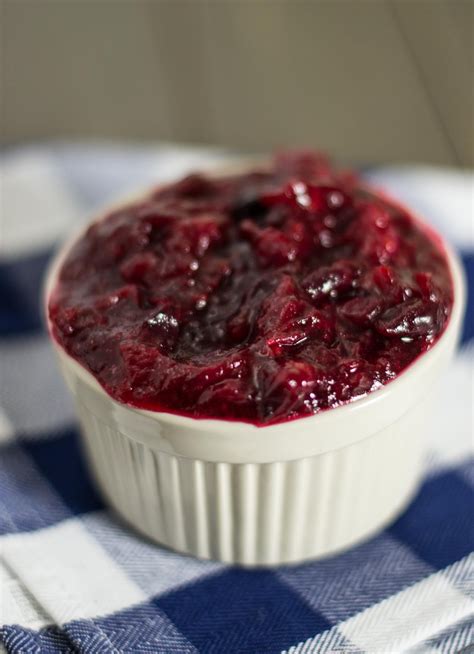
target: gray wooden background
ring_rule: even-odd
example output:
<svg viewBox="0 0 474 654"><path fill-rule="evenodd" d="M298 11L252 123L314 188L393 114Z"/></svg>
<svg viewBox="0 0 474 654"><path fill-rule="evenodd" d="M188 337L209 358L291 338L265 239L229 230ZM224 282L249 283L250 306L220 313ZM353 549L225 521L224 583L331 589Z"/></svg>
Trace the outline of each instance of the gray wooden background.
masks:
<svg viewBox="0 0 474 654"><path fill-rule="evenodd" d="M376 161L417 161L472 166L474 149L473 132L473 0L1 0L1 136L4 143L43 139L77 137L151 140L163 139L231 146L258 152L278 145L313 145L329 149L345 159Z"/></svg>

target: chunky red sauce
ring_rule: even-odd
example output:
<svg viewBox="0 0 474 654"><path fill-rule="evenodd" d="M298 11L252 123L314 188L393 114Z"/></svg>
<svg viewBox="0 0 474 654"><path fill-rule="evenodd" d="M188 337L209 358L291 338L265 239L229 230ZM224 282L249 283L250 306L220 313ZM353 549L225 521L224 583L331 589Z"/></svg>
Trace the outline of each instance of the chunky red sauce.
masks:
<svg viewBox="0 0 474 654"><path fill-rule="evenodd" d="M307 151L277 155L269 170L216 179L194 174L172 185L158 189L139 202L114 211L90 227L69 252L48 306L54 336L69 354L86 367L115 399L139 407L194 416L234 419L266 424L304 416L360 398L390 381L433 344L446 325L454 298L446 258L433 238L401 208L367 190L355 176L336 172L325 158Z"/></svg>

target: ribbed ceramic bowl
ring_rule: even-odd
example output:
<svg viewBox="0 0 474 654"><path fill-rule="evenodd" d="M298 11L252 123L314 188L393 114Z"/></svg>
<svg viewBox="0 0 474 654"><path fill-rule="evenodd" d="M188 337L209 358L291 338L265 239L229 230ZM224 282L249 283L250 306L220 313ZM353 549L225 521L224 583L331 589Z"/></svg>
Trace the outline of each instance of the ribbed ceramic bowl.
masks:
<svg viewBox="0 0 474 654"><path fill-rule="evenodd" d="M130 525L153 540L179 552L249 566L288 563L327 555L363 540L394 519L408 503L418 487L424 435L430 420L433 389L449 362L458 340L464 304L464 283L459 260L442 238L454 285L454 305L447 328L435 345L389 384L354 403L286 423L260 427L234 421L194 419L163 412L149 412L118 403L107 394L91 374L77 362L52 338L64 376L75 399L87 456L97 483L106 501ZM77 236L61 248L50 269L46 285L46 303L55 285L58 271Z"/></svg>

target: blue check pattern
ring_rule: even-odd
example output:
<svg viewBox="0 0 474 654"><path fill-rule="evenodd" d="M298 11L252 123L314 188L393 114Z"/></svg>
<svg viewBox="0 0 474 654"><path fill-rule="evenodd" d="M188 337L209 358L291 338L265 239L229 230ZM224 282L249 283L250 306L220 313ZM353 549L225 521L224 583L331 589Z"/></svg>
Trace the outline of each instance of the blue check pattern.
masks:
<svg viewBox="0 0 474 654"><path fill-rule="evenodd" d="M469 173L421 168L380 168L367 170L364 174L411 204L449 236L462 255L470 290L461 348L444 384L438 414L434 416L424 481L414 501L397 521L372 539L344 553L314 563L251 571L181 556L151 544L128 530L103 504L90 479L80 449L73 409L59 374L43 328L40 302L43 273L57 242L88 214L117 196L197 167L221 161L225 154L209 150L171 147L140 148L97 145L61 145L8 149L1 154L3 196L0 204L5 228L0 258L0 647L11 653L240 653L421 652L466 653L474 642L473 598L474 592L474 469L472 463L472 402L474 315L473 175ZM449 213L454 201L456 216Z"/></svg>

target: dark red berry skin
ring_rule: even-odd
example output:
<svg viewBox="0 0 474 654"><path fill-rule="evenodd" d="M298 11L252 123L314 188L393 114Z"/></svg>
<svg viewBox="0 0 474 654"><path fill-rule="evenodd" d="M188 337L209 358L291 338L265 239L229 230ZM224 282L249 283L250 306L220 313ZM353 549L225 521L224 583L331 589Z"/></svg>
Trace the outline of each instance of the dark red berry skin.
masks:
<svg viewBox="0 0 474 654"><path fill-rule="evenodd" d="M91 226L75 244L63 264L48 305L53 335L66 351L92 373L113 398L134 406L196 417L238 420L264 425L309 415L360 398L390 381L433 344L446 327L453 303L452 281L442 246L401 207L367 189L355 175L337 172L323 156L307 151L279 153L267 170L214 180L196 174L153 192L143 200L113 212Z"/></svg>

